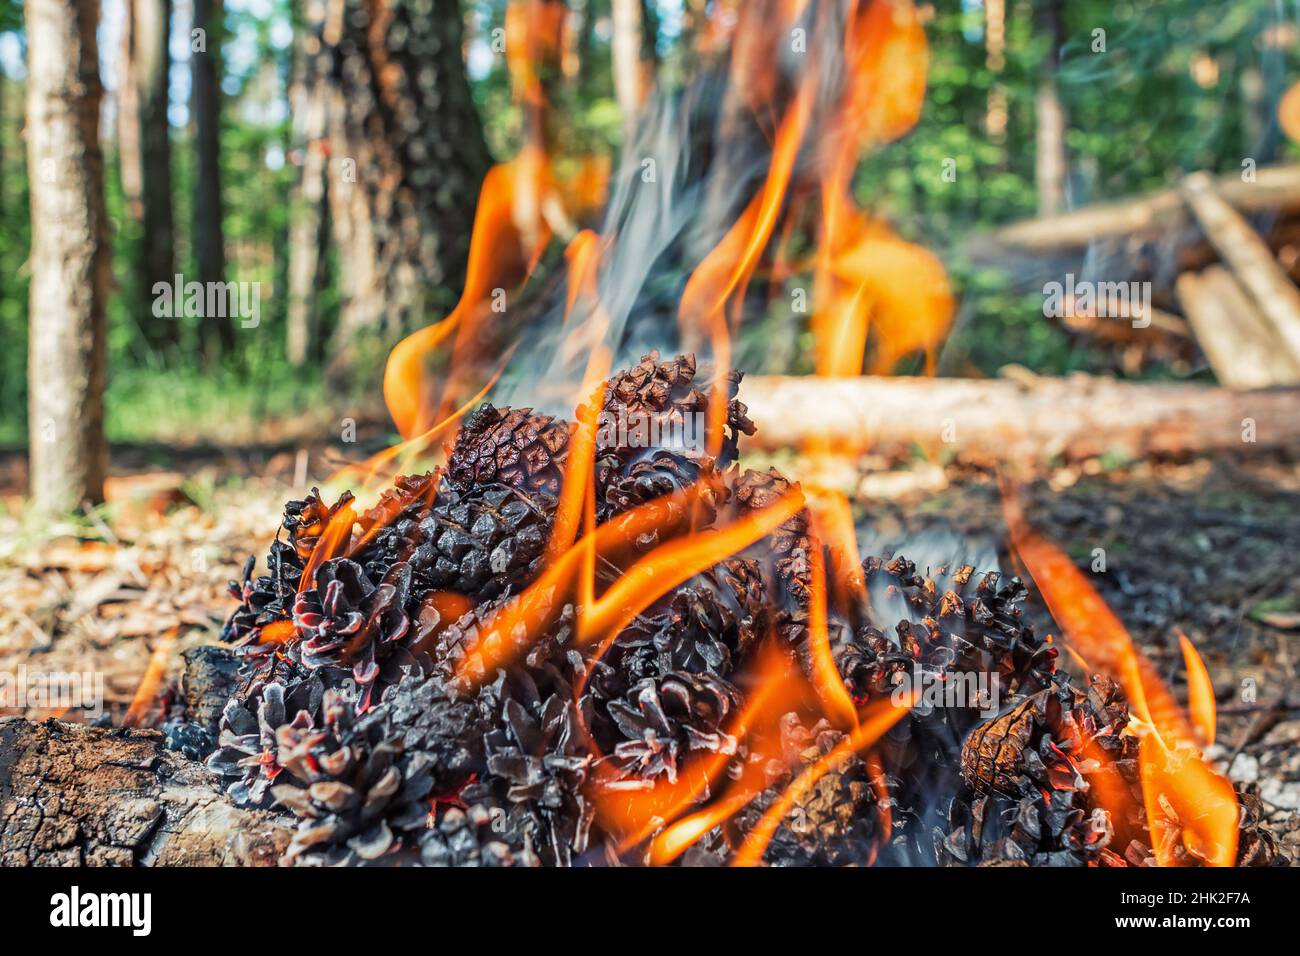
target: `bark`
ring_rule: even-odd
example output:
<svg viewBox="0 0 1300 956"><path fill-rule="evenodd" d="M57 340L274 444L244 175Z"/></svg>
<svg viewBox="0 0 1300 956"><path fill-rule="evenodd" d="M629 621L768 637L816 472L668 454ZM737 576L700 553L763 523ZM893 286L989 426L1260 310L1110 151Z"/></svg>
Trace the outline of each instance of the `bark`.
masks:
<svg viewBox="0 0 1300 956"><path fill-rule="evenodd" d="M350 366L357 335L383 324L391 337L413 324L424 324L456 299L464 274L470 229L480 184L491 162L468 82L462 52L462 14L458 0L433 0L423 5L394 3L389 0L331 0L320 40L329 62L330 208L343 269L344 300L333 365L335 375Z"/></svg>
<svg viewBox="0 0 1300 956"><path fill-rule="evenodd" d="M214 778L203 766L164 748L159 732L110 730L52 720L37 724L17 717L0 719L0 865L178 866L275 865L291 838L292 822L267 812L238 809L221 794Z"/></svg>
<svg viewBox="0 0 1300 956"><path fill-rule="evenodd" d="M1064 214L1034 219L1002 228L971 246L973 251L993 245L1014 247L1040 253L1087 248L1094 243L1109 239L1126 239L1135 235L1166 234L1194 229L1196 223L1178 189L1167 189L1145 196L1090 206ZM1243 214L1274 212L1284 214L1300 212L1300 164L1260 168L1254 181L1243 181L1240 173L1230 173L1216 180L1217 191L1226 202Z"/></svg>
<svg viewBox="0 0 1300 956"><path fill-rule="evenodd" d="M1067 166L1066 141L1066 118L1057 87L1061 48L1064 43L1063 13L1061 0L1043 0L1039 7L1040 27L1048 39L1049 47L1040 65L1038 86L1035 103L1036 115L1036 179L1039 215L1051 215L1065 207Z"/></svg>
<svg viewBox="0 0 1300 956"><path fill-rule="evenodd" d="M179 338L179 321L175 318L157 318L152 313L153 289L157 282L173 283L175 274L175 238L172 199L171 153L168 108L170 57L168 42L170 32L171 0L131 0L132 16L130 63L133 84L138 100L138 143L141 183L141 239L139 257L140 321L147 343L158 352L175 348Z"/></svg>
<svg viewBox="0 0 1300 956"><path fill-rule="evenodd" d="M1234 388L1251 388L1300 384L1300 364L1291 359L1274 331L1231 273L1222 266L1211 266L1199 274L1187 272L1178 278L1176 287L1179 299L1200 345L1221 384Z"/></svg>
<svg viewBox="0 0 1300 956"><path fill-rule="evenodd" d="M1218 192L1208 174L1196 173L1183 180L1182 193L1207 237L1233 271L1244 289L1252 296L1263 318L1273 330L1280 344L1295 362L1300 363L1300 292L1279 264L1267 244Z"/></svg>
<svg viewBox="0 0 1300 956"><path fill-rule="evenodd" d="M739 396L760 426L749 447L784 448L817 441L845 451L907 454L918 445L936 451L948 450L976 460L1027 461L1088 458L1115 452L1132 459L1208 451L1241 452L1295 448L1300 441L1300 389L1280 389L1244 392L1192 384L1139 384L1086 376L1035 378L1030 381L897 378L746 377Z"/></svg>
<svg viewBox="0 0 1300 956"><path fill-rule="evenodd" d="M310 0L305 9L306 24L299 47L298 76L293 96L295 136L303 155L301 177L295 190L290 231L286 351L291 363L298 367L306 362L317 335L316 289L320 286L327 219L326 199L328 78L324 73L328 65L321 44L326 12L326 0Z"/></svg>
<svg viewBox="0 0 1300 956"><path fill-rule="evenodd" d="M191 52L192 78L191 112L194 124L195 180L193 203L193 244L198 281L206 283L224 283L226 270L220 161L220 129L221 95L219 77L222 0L193 0L194 28L204 30L205 50ZM204 316L201 326L205 360L234 350L235 326L232 315Z"/></svg>
<svg viewBox="0 0 1300 956"><path fill-rule="evenodd" d="M27 137L32 243L30 258L29 408L30 484L35 512L50 514L74 511L85 501L101 502L108 455L103 429L103 393L105 385L105 306L111 277L103 183L103 158L99 143L100 86L96 34L99 6L89 0L27 0L25 10L28 44Z"/></svg>

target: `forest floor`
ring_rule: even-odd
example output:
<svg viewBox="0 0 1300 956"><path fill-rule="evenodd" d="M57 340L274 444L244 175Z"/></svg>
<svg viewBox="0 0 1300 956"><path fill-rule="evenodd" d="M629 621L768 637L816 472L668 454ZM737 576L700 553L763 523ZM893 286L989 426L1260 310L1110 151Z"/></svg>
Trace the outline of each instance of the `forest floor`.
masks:
<svg viewBox="0 0 1300 956"><path fill-rule="evenodd" d="M1186 694L1177 630L1185 632L1205 658L1219 703L1218 742L1211 752L1235 781L1256 783L1288 855L1300 861L1300 689L1296 680L1300 612L1300 463L1259 456L1251 459L1199 458L1180 463L1138 463L1107 470L1096 463L1046 472L1024 488L1026 517L1087 571L1102 552L1107 570L1088 575L1180 699ZM233 604L226 589L251 553L263 559L285 502L318 475L332 474L343 453L335 449L274 442L250 447L114 448L113 504L74 524L34 532L21 512L22 462L18 454L0 454L0 594L0 673L102 673L104 706L115 723L126 713L153 658L168 676L176 674L184 648L213 640ZM905 554L923 570L962 558L981 568L1015 569L1007 544L997 482L990 472L973 467L864 460L845 467L838 477L856 502L864 554ZM1033 589L1027 612L1042 634L1056 630ZM786 458L775 463L800 478L800 459ZM51 709L1 710L40 719Z"/></svg>

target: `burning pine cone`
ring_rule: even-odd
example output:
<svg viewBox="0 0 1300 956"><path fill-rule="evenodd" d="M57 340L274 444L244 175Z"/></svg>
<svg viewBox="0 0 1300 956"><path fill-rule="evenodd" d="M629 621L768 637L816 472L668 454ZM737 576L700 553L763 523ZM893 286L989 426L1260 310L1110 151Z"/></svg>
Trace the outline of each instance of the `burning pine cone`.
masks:
<svg viewBox="0 0 1300 956"><path fill-rule="evenodd" d="M888 834L883 832L884 821L879 811L879 802L862 759L855 754L832 768L800 795L776 831L764 855L764 862L776 866L825 866L870 865ZM795 713L785 714L780 724L781 759L771 761L766 776L772 784L729 824L731 844L737 847L770 806L777 801L798 774L831 752L845 738L824 719L807 728Z"/></svg>
<svg viewBox="0 0 1300 956"><path fill-rule="evenodd" d="M564 468L570 437L570 425L549 416L536 414L530 409L499 409L484 403L469 416L449 454L445 483L453 490L464 494L483 484L498 483L524 492L558 496L564 479Z"/></svg>
<svg viewBox="0 0 1300 956"><path fill-rule="evenodd" d="M277 759L283 771L270 790L276 802L302 819L285 859L304 864L364 864L382 861L413 862L421 835L430 828L440 799L450 800L482 765L481 737L483 728L474 705L446 697L436 683L410 677L390 690L379 707L358 718L352 701L337 691L326 692L321 726L310 725L304 714L276 729Z"/></svg>
<svg viewBox="0 0 1300 956"><path fill-rule="evenodd" d="M737 458L739 435L755 432L744 405L735 399L741 377L740 372L729 372L725 385L727 407L719 435L714 433L708 420L713 383L696 383L697 365L693 356L685 355L660 363L658 352L650 352L633 368L616 374L605 384L596 437L596 475L599 510L603 519L651 499L701 483L711 485L715 475L729 466Z"/></svg>
<svg viewBox="0 0 1300 956"><path fill-rule="evenodd" d="M543 494L530 494L504 484L482 485L438 503L420 524L421 542L410 562L424 590L452 591L482 603L509 591L518 592L539 573L542 556L549 540L556 499Z"/></svg>
<svg viewBox="0 0 1300 956"><path fill-rule="evenodd" d="M924 576L904 557L863 561L864 593L844 594L842 556L813 537L799 487L777 473L737 470L737 441L755 429L736 397L738 373L723 381L728 405L718 434L705 427L712 388L689 355L663 362L653 353L608 380L598 415L593 479L601 545L592 584L597 601L640 555L687 533L708 533L793 497L800 510L760 541L684 580L641 608L615 636L583 633L582 589L565 582L537 590L568 463L571 425L533 411L482 406L466 421L443 471L400 478L375 507L355 519L350 494L327 506L317 491L288 505L263 576L247 564L225 632L243 659L238 693L225 705L209 764L238 803L286 808L302 821L287 857L297 863L489 866L615 862L637 857L595 805L606 797L681 785L690 759L724 770L699 797L712 800L741 780L760 794L680 857L685 863L726 863L793 781L815 766L828 771L804 787L762 854L769 865L845 865L882 863L1119 865L1144 862L1169 847L1152 849L1124 696L1115 682L1095 678L1083 692L1056 671L1056 648L1023 620L1023 583L965 566ZM829 659L857 703L888 697L909 680L978 688L976 698L936 706L923 701L872 746L872 767L858 754L824 768L822 759L844 740L813 704L826 670L823 648L810 641L814 561L825 562ZM736 719L753 702L756 649L767 642L795 688L779 726L768 713L742 736ZM1256 798L1242 794L1239 860L1265 865L1278 857ZM168 729L174 746L199 755L211 741L182 722ZM1011 703L990 713L983 681ZM1101 790L1129 801L1102 807Z"/></svg>

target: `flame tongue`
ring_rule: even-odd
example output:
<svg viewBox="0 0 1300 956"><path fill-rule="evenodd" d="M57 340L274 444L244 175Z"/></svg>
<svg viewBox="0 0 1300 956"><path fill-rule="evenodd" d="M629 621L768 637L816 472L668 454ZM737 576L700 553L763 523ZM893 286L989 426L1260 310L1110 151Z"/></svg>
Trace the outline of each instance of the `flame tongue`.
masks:
<svg viewBox="0 0 1300 956"><path fill-rule="evenodd" d="M1194 744L1190 725L1174 698L1133 644L1127 630L1065 553L1027 526L1014 489L1004 484L1004 508L1013 548L1038 586L1056 621L1085 660L1115 674L1127 693L1135 715L1134 725L1141 738L1139 756L1142 796L1156 860L1162 866L1180 865L1191 860L1214 866L1232 866L1236 862L1239 809L1232 783L1209 767ZM1189 700L1194 722L1207 742L1214 740L1214 714L1212 690L1204 664L1186 636L1180 636L1189 676ZM1119 810L1115 794L1098 794L1115 815Z"/></svg>

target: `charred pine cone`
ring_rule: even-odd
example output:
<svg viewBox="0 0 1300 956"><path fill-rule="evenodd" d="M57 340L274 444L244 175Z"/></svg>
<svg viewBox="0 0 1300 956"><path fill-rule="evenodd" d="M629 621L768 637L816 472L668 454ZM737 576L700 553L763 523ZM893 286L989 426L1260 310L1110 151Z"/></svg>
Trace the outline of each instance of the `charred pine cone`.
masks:
<svg viewBox="0 0 1300 956"><path fill-rule="evenodd" d="M227 704L220 718L216 750L207 759L207 767L226 781L227 793L237 804L264 807L271 803L268 790L281 772L277 734L278 729L292 720L308 723L319 717L325 690L319 679L312 677L298 681L287 688L279 682L256 684L244 696L233 698Z"/></svg>
<svg viewBox="0 0 1300 956"><path fill-rule="evenodd" d="M863 576L871 592L901 603L903 614L890 637L865 614L854 629L837 632L845 637L832 646L837 668L851 694L861 699L890 693L896 685L925 672L942 681L960 675L986 675L989 680L996 679L999 693L1034 692L1047 684L1055 670L1056 648L1036 637L1033 626L1025 622L1020 604L1028 592L1017 577L1004 582L999 572L985 573L972 585L974 569L967 564L946 575L948 587L941 592L934 579L919 576L912 561L899 557L886 564L875 556L863 562Z"/></svg>
<svg viewBox="0 0 1300 956"><path fill-rule="evenodd" d="M661 676L677 671L728 677L747 653L767 632L770 614L765 584L757 561L732 557L694 577L638 616L620 634L593 669L593 691L607 699L624 694L632 685L645 678Z"/></svg>
<svg viewBox="0 0 1300 956"><path fill-rule="evenodd" d="M711 674L676 671L659 676L647 677L635 682L622 697L609 701L597 715L597 735L603 751L610 754L610 768L618 780L654 783L661 778L675 784L681 763L690 753L701 752L729 755L737 752L738 741L725 730L730 717L742 704L740 691L729 681Z"/></svg>
<svg viewBox="0 0 1300 956"><path fill-rule="evenodd" d="M558 496L564 479L564 467L570 439L570 425L552 417L534 413L532 409L500 409L485 403L474 411L465 422L450 452L445 480L451 489L464 493L482 484L497 483L525 492Z"/></svg>
<svg viewBox="0 0 1300 956"><path fill-rule="evenodd" d="M773 866L829 866L870 865L888 834L883 833L883 823L867 767L858 755L852 754L834 764L808 788L800 794L774 834L763 856L764 862ZM730 844L737 847L771 805L777 801L801 772L821 760L846 738L824 719L807 728L793 712L783 717L780 724L781 759L770 760L765 774L770 786L727 825Z"/></svg>
<svg viewBox="0 0 1300 956"><path fill-rule="evenodd" d="M458 807L448 808L435 826L420 834L418 840L420 860L425 866L450 867L533 867L542 865L540 859L532 849L530 836L520 832L516 822L505 808L476 802L463 810Z"/></svg>
<svg viewBox="0 0 1300 956"><path fill-rule="evenodd" d="M737 458L739 435L754 433L755 427L746 414L745 406L735 399L742 374L729 371L725 386L728 403L720 434L711 434L707 426L710 395L714 383L696 382L697 366L693 356L683 355L660 363L658 352L650 352L634 367L616 374L605 384L596 437L596 475L599 508L603 518L623 511L639 503L690 487L702 479L708 485L716 474L726 469Z"/></svg>
<svg viewBox="0 0 1300 956"><path fill-rule="evenodd" d="M951 832L934 834L939 861L958 864L1006 862L1036 865L1078 865L1101 858L1116 837L1116 822L1094 796L1102 775L1135 774L1135 738L1120 735L1128 723L1128 711L1114 682L1101 677L1084 694L1065 680L1016 702L997 717L977 726L962 744L961 775L974 795L968 802L959 795L950 813Z"/></svg>
<svg viewBox="0 0 1300 956"><path fill-rule="evenodd" d="M575 705L570 697L553 694L539 708L531 709L512 697L506 698L497 719L497 727L485 736L486 773L463 791L465 801L505 807L504 830L526 835L546 864L569 866L586 851L595 808L584 792L592 759L583 742Z"/></svg>
<svg viewBox="0 0 1300 956"><path fill-rule="evenodd" d="M388 691L382 704L359 718L350 700L336 692L327 692L320 727L300 719L277 728L278 759L283 770L271 792L277 802L302 819L286 855L287 860L306 865L356 865L380 862L414 862L421 834L431 827L440 800L453 800L481 764L481 724L474 705L447 697L436 682L409 677Z"/></svg>
<svg viewBox="0 0 1300 956"><path fill-rule="evenodd" d="M488 601L508 591L517 593L539 573L544 550L548 543L556 499L544 494L531 494L502 484L487 484L439 502L420 523L421 543L410 560L422 590L452 591L479 602Z"/></svg>

